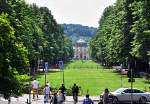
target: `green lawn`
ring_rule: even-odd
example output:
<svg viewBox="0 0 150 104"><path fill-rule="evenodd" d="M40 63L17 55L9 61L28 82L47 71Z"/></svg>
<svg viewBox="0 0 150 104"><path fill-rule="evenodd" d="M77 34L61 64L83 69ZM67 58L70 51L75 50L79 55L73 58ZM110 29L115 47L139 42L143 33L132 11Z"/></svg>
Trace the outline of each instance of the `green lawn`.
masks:
<svg viewBox="0 0 150 104"><path fill-rule="evenodd" d="M82 92L81 94L84 95L86 94L87 90L89 91L90 95L99 95L105 88L109 88L111 92L120 87L121 87L121 75L112 70L108 69L105 69L99 65L92 61L74 61L65 66L64 75L65 81L65 85L68 89L69 88L75 83L77 83L77 85L81 86ZM52 87L58 87L61 85L62 81L62 75L63 75L61 71L50 71L47 75L47 80L51 83ZM149 87L149 84L144 83L145 80L141 78L136 78L135 80L134 87L144 90ZM130 83L128 83L128 78L125 76L123 76L123 87L130 87ZM40 85L44 85L44 75L39 75L38 78Z"/></svg>

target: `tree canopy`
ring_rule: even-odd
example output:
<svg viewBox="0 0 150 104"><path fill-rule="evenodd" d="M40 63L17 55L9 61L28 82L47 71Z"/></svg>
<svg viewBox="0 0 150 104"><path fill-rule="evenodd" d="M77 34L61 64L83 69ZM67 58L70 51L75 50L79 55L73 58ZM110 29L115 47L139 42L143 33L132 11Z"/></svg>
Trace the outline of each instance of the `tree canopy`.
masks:
<svg viewBox="0 0 150 104"><path fill-rule="evenodd" d="M20 87L21 82L18 77L15 76L18 75L23 75L29 72L29 69L31 74L35 74L36 71L38 66L38 62L39 60L48 61L50 65L53 64L57 64L59 60L65 61L66 62L73 57L73 49L69 38L66 37L63 32L63 29L56 21L48 8L44 7L38 7L38 6L34 4L30 5L28 4L23 0L1 0L0 3L0 79L1 77L0 85L1 85L0 89L0 93L2 93L5 95L12 91L15 93L17 92L16 89ZM11 88L7 86L13 86L15 86ZM7 87L7 90L3 91Z"/></svg>
<svg viewBox="0 0 150 104"><path fill-rule="evenodd" d="M91 55L93 59L102 63L106 65L122 64L125 66L129 65L130 68L134 69L135 73L136 72L142 71L149 72L148 67L149 69L149 61L150 55L149 57L150 43L150 35L149 33L150 29L149 25L150 23L150 15L149 13L150 1L146 0L117 0L117 2L113 5L108 7L104 10L103 15L100 20L99 23L99 27L95 37L94 36L90 43L91 51Z"/></svg>

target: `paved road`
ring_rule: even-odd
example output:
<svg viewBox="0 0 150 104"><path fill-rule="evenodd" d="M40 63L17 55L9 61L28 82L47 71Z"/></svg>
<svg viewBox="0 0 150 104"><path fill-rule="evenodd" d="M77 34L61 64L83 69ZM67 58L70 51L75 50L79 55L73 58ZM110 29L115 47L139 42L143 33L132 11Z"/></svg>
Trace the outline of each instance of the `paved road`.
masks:
<svg viewBox="0 0 150 104"><path fill-rule="evenodd" d="M11 104L28 104L26 103L29 96L27 95L23 95L22 97L16 98L12 97L11 100ZM44 104L43 101L43 95L41 95L40 94L39 99L33 100L32 98L32 104ZM67 96L66 99L67 100L63 103L66 104L74 104L73 101L72 96ZM94 100L94 104L98 104L98 101L99 97L97 96L91 96L91 100L92 98ZM0 104L8 104L8 101L2 98L0 98ZM83 100L85 97L83 96L79 96L78 100L79 98L79 102L76 104L82 104Z"/></svg>

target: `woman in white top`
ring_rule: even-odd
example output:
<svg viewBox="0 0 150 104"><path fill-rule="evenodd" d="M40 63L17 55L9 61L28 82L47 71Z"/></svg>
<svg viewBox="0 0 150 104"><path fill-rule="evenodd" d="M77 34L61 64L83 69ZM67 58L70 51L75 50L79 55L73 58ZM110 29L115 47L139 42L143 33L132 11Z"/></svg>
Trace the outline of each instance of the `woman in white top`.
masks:
<svg viewBox="0 0 150 104"><path fill-rule="evenodd" d="M35 97L36 94L38 99L38 91L39 83L35 78L34 81L32 83L33 96L33 100Z"/></svg>

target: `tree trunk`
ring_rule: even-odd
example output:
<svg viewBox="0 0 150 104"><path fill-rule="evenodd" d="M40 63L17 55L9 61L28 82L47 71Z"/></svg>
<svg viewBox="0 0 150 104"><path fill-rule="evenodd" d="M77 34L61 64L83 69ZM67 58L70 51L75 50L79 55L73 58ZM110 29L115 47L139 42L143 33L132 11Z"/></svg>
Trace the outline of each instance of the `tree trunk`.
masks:
<svg viewBox="0 0 150 104"><path fill-rule="evenodd" d="M144 61L140 59L137 59L130 61L129 64L130 67L128 68L133 69L133 74L137 76L137 74L138 76L140 72L150 73L149 68L149 62L144 60Z"/></svg>

